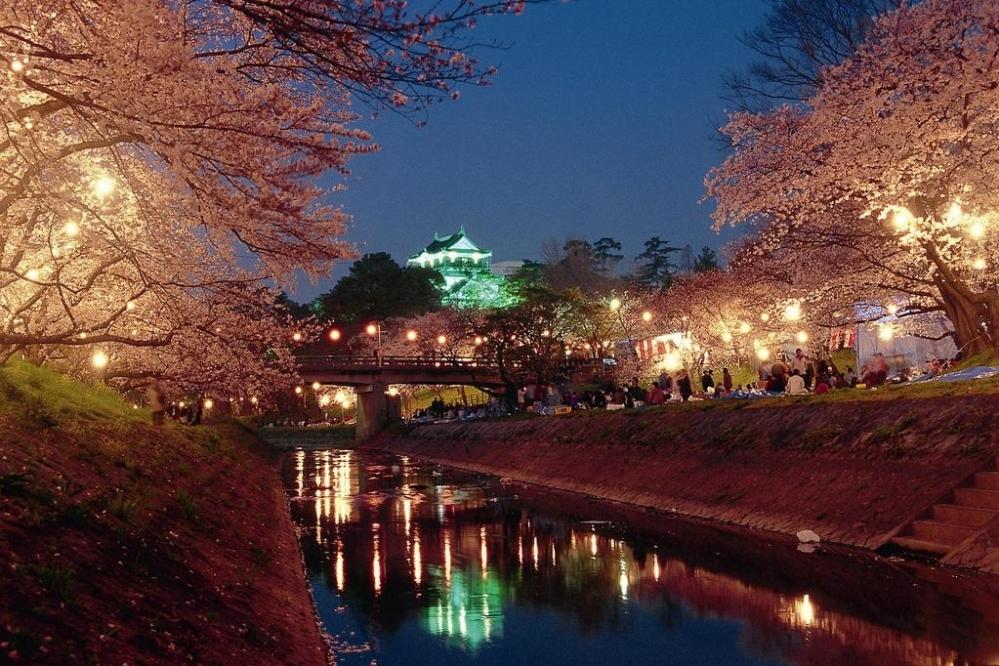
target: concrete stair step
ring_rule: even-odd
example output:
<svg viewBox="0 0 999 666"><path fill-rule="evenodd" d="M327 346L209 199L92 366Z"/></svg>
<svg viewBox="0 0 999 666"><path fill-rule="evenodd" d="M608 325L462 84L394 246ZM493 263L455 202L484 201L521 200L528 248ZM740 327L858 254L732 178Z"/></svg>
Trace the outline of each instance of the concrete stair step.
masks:
<svg viewBox="0 0 999 666"><path fill-rule="evenodd" d="M948 545L919 539L912 536L897 536L891 539L891 543L905 550L937 556L942 556L948 553L952 548Z"/></svg>
<svg viewBox="0 0 999 666"><path fill-rule="evenodd" d="M974 476L973 487L980 489L991 490L999 490L999 472L995 471L988 471L986 472L977 472Z"/></svg>
<svg viewBox="0 0 999 666"><path fill-rule="evenodd" d="M933 507L933 519L942 522L973 527L981 527L997 516L999 511L953 504L938 504Z"/></svg>
<svg viewBox="0 0 999 666"><path fill-rule="evenodd" d="M954 491L955 499L955 503L964 506L995 510L999 510L999 490L989 490L977 488L956 488Z"/></svg>
<svg viewBox="0 0 999 666"><path fill-rule="evenodd" d="M914 538L930 542L934 542L951 546L955 546L974 534L978 530L973 527L931 520L915 520L912 524L912 534Z"/></svg>

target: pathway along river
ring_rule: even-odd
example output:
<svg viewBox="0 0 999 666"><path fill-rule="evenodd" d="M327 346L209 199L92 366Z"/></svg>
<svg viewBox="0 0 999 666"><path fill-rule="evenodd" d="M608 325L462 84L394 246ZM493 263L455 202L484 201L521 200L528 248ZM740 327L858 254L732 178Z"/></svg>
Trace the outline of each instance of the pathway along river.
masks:
<svg viewBox="0 0 999 666"><path fill-rule="evenodd" d="M800 553L795 542L683 521L578 497L515 485L403 457L352 450L314 450L292 452L284 469L287 488L319 614L333 640L337 664L545 664L851 664L906 664L999 663L999 585L995 578L885 560L852 551L821 548L815 553Z"/></svg>

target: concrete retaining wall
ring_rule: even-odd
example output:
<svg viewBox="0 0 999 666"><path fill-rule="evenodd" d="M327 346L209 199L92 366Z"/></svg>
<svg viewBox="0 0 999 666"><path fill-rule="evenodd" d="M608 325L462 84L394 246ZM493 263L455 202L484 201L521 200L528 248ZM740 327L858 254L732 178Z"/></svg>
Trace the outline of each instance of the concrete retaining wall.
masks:
<svg viewBox="0 0 999 666"><path fill-rule="evenodd" d="M972 396L947 398L776 405L721 405L716 409L668 407L652 411L429 425L395 429L366 444L373 447L537 484L728 523L786 533L812 528L824 540L875 549L892 533L997 454L995 397Z"/></svg>

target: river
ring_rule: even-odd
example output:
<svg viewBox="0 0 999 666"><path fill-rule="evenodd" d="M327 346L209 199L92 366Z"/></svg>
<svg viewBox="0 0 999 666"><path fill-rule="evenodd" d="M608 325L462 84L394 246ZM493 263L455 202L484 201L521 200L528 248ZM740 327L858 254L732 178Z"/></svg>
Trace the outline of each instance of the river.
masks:
<svg viewBox="0 0 999 666"><path fill-rule="evenodd" d="M337 664L434 664L688 664L928 664L999 663L999 585L993 576L963 574L824 546L809 554L787 539L689 522L580 497L526 487L398 456L354 450L293 451L285 467L285 482L319 616L333 641Z"/></svg>

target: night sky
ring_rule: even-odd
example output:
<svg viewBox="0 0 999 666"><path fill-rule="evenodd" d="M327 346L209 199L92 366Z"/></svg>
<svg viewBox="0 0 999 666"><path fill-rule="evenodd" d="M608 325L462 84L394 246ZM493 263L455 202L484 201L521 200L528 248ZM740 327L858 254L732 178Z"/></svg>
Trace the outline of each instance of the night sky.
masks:
<svg viewBox="0 0 999 666"><path fill-rule="evenodd" d="M501 67L490 87L462 89L461 100L432 106L426 127L418 128L413 119L386 112L360 123L374 132L382 152L355 159L347 190L332 197L354 218L347 238L362 252L388 251L400 261L429 242L434 232L449 233L463 223L473 241L494 251L494 261L540 257L542 241L573 234L592 240L607 234L623 242L629 258L640 252L644 240L656 234L678 244L722 246L732 235L710 231L710 204L700 204L705 172L723 157L715 133L729 104L722 99L721 75L745 65L752 57L737 37L763 20L765 0L577 0L572 3L529 7L524 15L483 21L474 34L480 40L501 40L509 49L478 51L479 60ZM344 261L316 287L305 285L294 296L301 301L327 289L348 265Z"/></svg>

